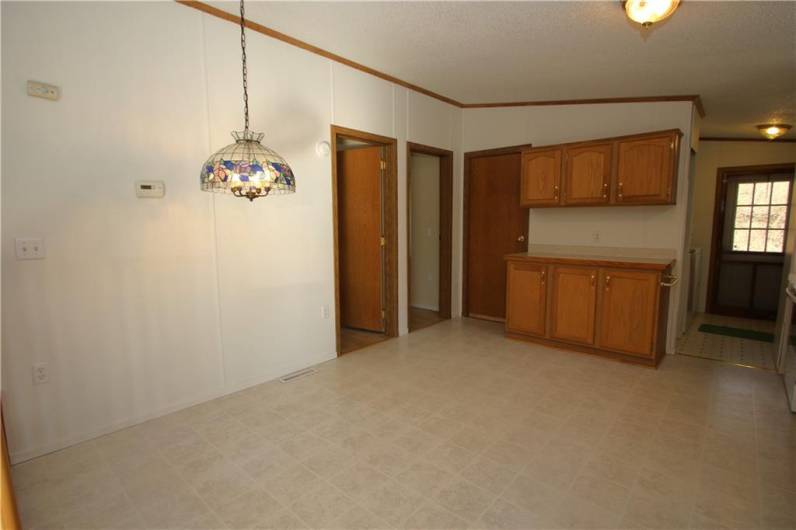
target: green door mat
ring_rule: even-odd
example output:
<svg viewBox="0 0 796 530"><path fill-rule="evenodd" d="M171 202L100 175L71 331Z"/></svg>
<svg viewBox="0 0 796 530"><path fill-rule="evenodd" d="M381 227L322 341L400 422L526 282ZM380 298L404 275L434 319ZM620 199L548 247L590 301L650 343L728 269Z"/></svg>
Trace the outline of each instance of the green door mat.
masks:
<svg viewBox="0 0 796 530"><path fill-rule="evenodd" d="M754 340L772 343L774 342L774 333L763 332L732 327L707 324L703 324L699 326L698 331L708 333L739 338Z"/></svg>

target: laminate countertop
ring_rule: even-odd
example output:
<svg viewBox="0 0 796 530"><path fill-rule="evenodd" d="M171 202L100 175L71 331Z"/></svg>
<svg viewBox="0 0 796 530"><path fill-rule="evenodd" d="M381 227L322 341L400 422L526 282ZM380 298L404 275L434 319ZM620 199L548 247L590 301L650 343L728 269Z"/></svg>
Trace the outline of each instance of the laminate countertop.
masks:
<svg viewBox="0 0 796 530"><path fill-rule="evenodd" d="M530 245L527 252L508 254L504 259L513 261L520 260L553 262L563 264L585 264L597 266L628 267L662 271L674 266L675 262L675 251L667 249L649 249L639 248L605 247L542 245Z"/></svg>

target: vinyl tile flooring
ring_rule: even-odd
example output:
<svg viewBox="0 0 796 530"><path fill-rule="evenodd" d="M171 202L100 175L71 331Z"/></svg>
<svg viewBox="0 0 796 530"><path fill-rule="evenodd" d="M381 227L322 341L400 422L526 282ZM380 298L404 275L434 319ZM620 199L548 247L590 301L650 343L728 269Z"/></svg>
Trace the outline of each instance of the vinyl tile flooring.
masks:
<svg viewBox="0 0 796 530"><path fill-rule="evenodd" d="M330 529L601 528L796 528L796 419L787 410L782 382L775 374L683 356L668 356L657 370L506 339L499 324L464 319L447 321L403 337L386 341L320 365L317 373L287 383L269 382L14 466L12 472L26 529L165 529L326 528Z"/></svg>
<svg viewBox="0 0 796 530"><path fill-rule="evenodd" d="M702 332L698 331L701 324L710 324L763 332L774 333L775 323L772 321L723 316L704 313L697 313L689 324L686 332L677 342L677 352L683 354L735 364L770 370L775 370L776 347L773 343Z"/></svg>

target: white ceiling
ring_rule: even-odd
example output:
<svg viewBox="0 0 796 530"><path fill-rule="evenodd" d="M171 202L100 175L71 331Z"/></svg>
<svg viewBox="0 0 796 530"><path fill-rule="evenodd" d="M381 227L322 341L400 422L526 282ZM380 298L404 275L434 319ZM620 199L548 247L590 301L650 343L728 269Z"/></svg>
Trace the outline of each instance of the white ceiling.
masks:
<svg viewBox="0 0 796 530"><path fill-rule="evenodd" d="M702 131L703 136L756 137L755 124L779 120L793 124L796 119L796 2L699 2L686 0L671 18L647 31L628 21L619 1L601 2L253 2L246 3L247 18L403 80L466 103L700 94L707 112ZM217 7L237 14L238 3L212 2Z"/></svg>

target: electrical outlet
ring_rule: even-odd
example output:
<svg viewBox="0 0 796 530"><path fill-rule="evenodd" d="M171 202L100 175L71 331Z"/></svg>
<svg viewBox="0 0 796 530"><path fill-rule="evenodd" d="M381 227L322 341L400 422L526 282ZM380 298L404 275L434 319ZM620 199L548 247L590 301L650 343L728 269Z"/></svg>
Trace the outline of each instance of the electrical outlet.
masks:
<svg viewBox="0 0 796 530"><path fill-rule="evenodd" d="M596 231L592 232L592 240L595 242L599 242L600 240L600 233L599 231Z"/></svg>
<svg viewBox="0 0 796 530"><path fill-rule="evenodd" d="M15 241L16 259L21 260L29 260L44 259L46 256L44 240L39 238L16 238Z"/></svg>
<svg viewBox="0 0 796 530"><path fill-rule="evenodd" d="M36 363L32 366L33 371L33 384L36 385L47 383L49 381L49 377L48 364L44 362Z"/></svg>
<svg viewBox="0 0 796 530"><path fill-rule="evenodd" d="M30 96L56 101L60 98L60 90L58 86L30 80L27 83L27 94Z"/></svg>
<svg viewBox="0 0 796 530"><path fill-rule="evenodd" d="M321 315L323 319L328 319L330 316L329 306L324 304L321 308Z"/></svg>

